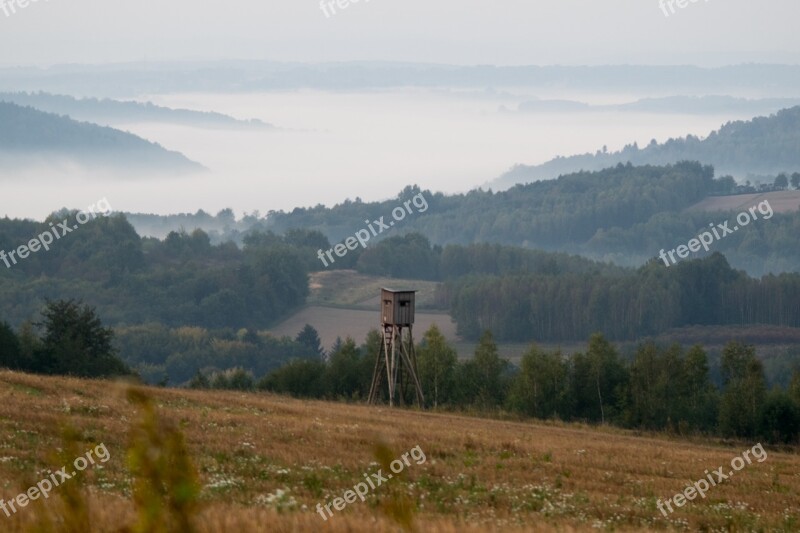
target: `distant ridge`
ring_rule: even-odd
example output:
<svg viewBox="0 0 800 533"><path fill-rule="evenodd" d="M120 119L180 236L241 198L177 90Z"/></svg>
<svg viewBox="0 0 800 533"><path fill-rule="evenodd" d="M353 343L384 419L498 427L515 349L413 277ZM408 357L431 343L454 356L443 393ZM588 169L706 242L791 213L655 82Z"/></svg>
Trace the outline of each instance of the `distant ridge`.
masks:
<svg viewBox="0 0 800 533"><path fill-rule="evenodd" d="M47 68L27 67L0 68L0 91L47 91L53 93L123 97L142 94L164 94L181 92L232 93L305 89L336 90L381 89L396 87L418 87L487 88L516 87L551 89L569 87L574 90L651 93L688 94L714 94L722 91L740 94L756 93L771 96L794 94L800 83L800 65L776 64L745 64L720 67L619 65L583 66L536 65L504 66L479 65L467 66L421 63L366 61L314 63L255 61L196 61L192 62L147 62L98 65L55 65Z"/></svg>
<svg viewBox="0 0 800 533"><path fill-rule="evenodd" d="M72 162L92 167L106 167L123 171L156 170L175 172L195 172L204 170L203 166L187 158L181 153L167 150L159 145L126 132L85 122L79 122L70 118L6 102L0 102L0 167L21 167L38 164Z"/></svg>
<svg viewBox="0 0 800 533"><path fill-rule="evenodd" d="M766 117L758 117L748 121L729 122L703 139L690 135L684 138L672 139L660 144L653 140L646 148L639 148L637 144L628 145L618 152L598 152L556 158L537 166L518 165L487 185L493 189L505 190L517 184L552 178L576 172L599 170L630 162L634 165L665 165L687 160L695 161L714 166L718 175L730 174L737 178L746 179L753 175L775 174L800 170L800 106L796 106Z"/></svg>
<svg viewBox="0 0 800 533"><path fill-rule="evenodd" d="M174 109L155 105L150 102L121 101L109 99L86 98L78 99L71 96L52 94L44 92L2 92L0 96L0 100L24 106L29 106L42 111L66 115L76 120L86 121L104 125L146 121L171 123L206 128L247 129L275 129L272 125L256 119L242 120L216 112L206 112L183 109Z"/></svg>

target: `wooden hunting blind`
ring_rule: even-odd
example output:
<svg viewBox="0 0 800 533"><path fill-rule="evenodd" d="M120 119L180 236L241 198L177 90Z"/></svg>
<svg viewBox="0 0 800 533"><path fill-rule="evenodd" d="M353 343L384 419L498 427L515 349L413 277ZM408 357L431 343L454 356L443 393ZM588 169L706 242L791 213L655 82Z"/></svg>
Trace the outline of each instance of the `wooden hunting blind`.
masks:
<svg viewBox="0 0 800 533"><path fill-rule="evenodd" d="M384 374L388 387L389 406L394 406L396 397L402 405L406 397L406 389L409 383L415 388L417 405L424 407L424 397L418 376L416 355L414 347L412 331L415 317L415 290L397 290L382 288L380 306L383 341L377 357L368 401L371 405L377 403Z"/></svg>
<svg viewBox="0 0 800 533"><path fill-rule="evenodd" d="M382 291L382 324L398 325L403 326L410 326L414 324L415 301L415 291L398 291L384 288Z"/></svg>

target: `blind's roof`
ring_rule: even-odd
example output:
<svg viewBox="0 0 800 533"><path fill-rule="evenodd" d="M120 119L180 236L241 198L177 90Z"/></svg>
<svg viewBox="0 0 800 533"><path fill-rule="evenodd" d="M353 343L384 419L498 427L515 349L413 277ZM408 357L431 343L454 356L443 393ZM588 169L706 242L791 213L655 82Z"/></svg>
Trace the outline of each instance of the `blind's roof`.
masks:
<svg viewBox="0 0 800 533"><path fill-rule="evenodd" d="M409 289L400 289L382 288L382 291L386 291L392 293L414 293L418 292L417 290Z"/></svg>

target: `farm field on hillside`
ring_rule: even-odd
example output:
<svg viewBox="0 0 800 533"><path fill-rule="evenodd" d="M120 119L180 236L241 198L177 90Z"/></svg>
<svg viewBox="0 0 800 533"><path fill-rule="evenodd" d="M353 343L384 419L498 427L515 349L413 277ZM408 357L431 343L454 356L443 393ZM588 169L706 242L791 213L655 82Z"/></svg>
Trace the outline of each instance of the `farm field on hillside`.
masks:
<svg viewBox="0 0 800 533"><path fill-rule="evenodd" d="M310 279L309 286L311 294L306 301L310 304L356 307L362 309L379 309L380 292L381 288L405 289L416 290L416 305L418 309L435 309L435 292L438 282L418 280L402 280L385 277L365 275L352 270L332 270L312 273Z"/></svg>
<svg viewBox="0 0 800 533"><path fill-rule="evenodd" d="M309 306L299 311L269 331L272 335L294 337L307 324L311 324L318 332L323 346L327 351L333 345L338 335L343 339L347 336L351 336L359 344L364 341L368 332L372 329L380 329L380 322L379 310L376 303L375 310L346 309L318 306ZM450 341L456 340L456 327L448 314L424 312L417 310L414 328L415 341L419 342L427 329L435 323L446 338Z"/></svg>
<svg viewBox="0 0 800 533"><path fill-rule="evenodd" d="M153 398L161 418L184 433L190 457L197 469L202 490L195 521L198 532L257 531L398 531L397 519L407 516L419 531L551 531L616 530L797 531L800 512L800 456L768 448L765 460L753 462L666 518L658 511L656 501L667 499L722 465L726 473L732 460L757 443L692 442L609 429L490 420L451 415L332 403L300 401L272 395L154 389L140 389ZM65 446L58 427L66 422L78 432L70 446L81 451L105 444L110 458L101 469L90 467L69 483L86 486L82 493L89 496L92 531L117 531L133 522L135 513L130 494L133 480L125 460L131 426L141 415L127 400L128 384L4 373L0 373L1 496L8 501L63 464L51 458L53 451ZM418 447L421 452L398 476L385 482L326 521L317 513L317 504L326 505L380 469L387 474L378 445L388 448L384 455L391 461ZM69 489L61 485L45 500L32 501L9 518L0 516L5 531L23 531L38 520L64 512L58 499ZM403 501L412 504L410 514L403 512Z"/></svg>
<svg viewBox="0 0 800 533"><path fill-rule="evenodd" d="M755 194L751 194L728 196L717 196L709 197L689 208L690 211L742 211L756 205L765 200L769 201L770 205L775 213L789 213L797 211L800 206L800 191L795 190L793 191L786 191Z"/></svg>

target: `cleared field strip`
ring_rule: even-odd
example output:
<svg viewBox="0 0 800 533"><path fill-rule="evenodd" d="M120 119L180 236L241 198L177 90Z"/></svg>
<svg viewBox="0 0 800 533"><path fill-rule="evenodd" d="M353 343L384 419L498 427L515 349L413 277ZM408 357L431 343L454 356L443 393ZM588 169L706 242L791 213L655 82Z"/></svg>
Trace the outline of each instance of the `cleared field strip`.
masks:
<svg viewBox="0 0 800 533"><path fill-rule="evenodd" d="M800 191L784 191L759 194L752 194L729 196L709 197L694 205L687 209L690 211L722 211L726 212L731 211L742 211L756 205L764 200L768 200L770 205L775 213L788 213L796 211L800 208Z"/></svg>
<svg viewBox="0 0 800 533"><path fill-rule="evenodd" d="M347 309L319 306L310 306L303 309L276 327L268 330L273 335L294 337L306 324L310 324L317 329L321 340L326 350L332 346L338 336L343 339L347 336L354 338L359 344L364 341L368 332L372 329L380 329L379 309L371 310ZM415 341L420 341L424 333L434 322L449 341L453 342L457 341L456 328L449 315L426 312L422 312L417 309L414 329Z"/></svg>

